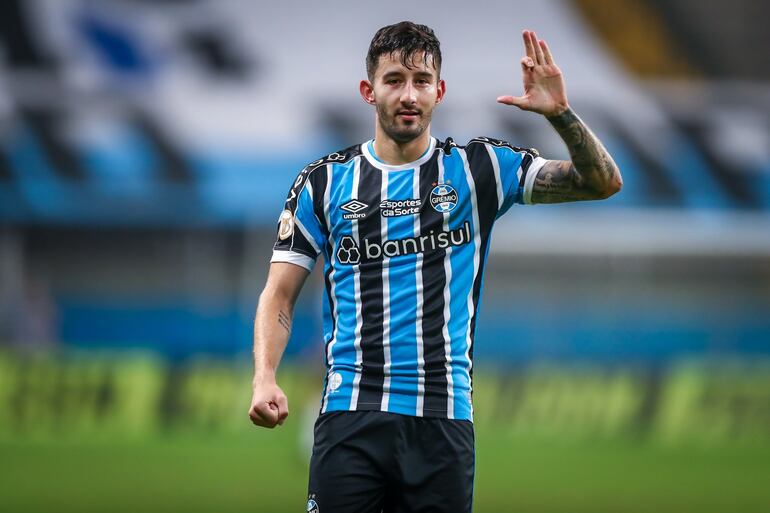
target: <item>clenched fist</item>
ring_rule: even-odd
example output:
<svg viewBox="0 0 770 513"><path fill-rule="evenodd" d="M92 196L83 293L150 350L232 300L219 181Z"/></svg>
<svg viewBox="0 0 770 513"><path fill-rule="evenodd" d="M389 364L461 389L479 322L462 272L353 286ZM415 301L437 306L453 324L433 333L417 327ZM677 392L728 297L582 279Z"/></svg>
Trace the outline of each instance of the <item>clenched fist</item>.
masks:
<svg viewBox="0 0 770 513"><path fill-rule="evenodd" d="M282 425L289 414L287 398L281 389L274 381L260 382L254 382L253 394L251 404L249 411L249 416L253 424L271 429L278 425Z"/></svg>

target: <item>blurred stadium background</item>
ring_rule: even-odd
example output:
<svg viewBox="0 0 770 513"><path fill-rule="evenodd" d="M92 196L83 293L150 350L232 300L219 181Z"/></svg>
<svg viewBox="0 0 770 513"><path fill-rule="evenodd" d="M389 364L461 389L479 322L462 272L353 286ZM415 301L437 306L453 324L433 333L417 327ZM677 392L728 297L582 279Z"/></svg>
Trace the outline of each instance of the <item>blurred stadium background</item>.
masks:
<svg viewBox="0 0 770 513"><path fill-rule="evenodd" d="M254 429L245 417L250 397L252 318L267 269L275 223L291 181L308 160L371 137L373 113L357 98L366 49L376 28L408 18L432 26L442 42L448 97L435 116L434 134L462 141L482 134L537 148L548 158L568 158L565 150L544 119L495 104L496 95L520 92L521 29L532 28L549 42L566 77L572 104L610 148L624 174L624 191L604 203L513 208L496 227L475 348L477 457L476 512L770 512L770 30L770 3L750 0L534 0L475 2L252 2L244 0L5 0L0 7L0 510L12 512L172 511L275 512L304 511L310 426L316 413L323 370L319 276L314 272L297 306L294 330L279 376L293 410L287 426L272 432Z"/></svg>

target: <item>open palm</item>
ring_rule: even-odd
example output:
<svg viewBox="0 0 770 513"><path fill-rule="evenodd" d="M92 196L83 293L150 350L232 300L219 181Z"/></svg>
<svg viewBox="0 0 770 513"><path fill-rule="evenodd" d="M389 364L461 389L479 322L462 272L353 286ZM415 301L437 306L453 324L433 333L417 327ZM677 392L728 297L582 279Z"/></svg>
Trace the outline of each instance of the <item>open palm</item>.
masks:
<svg viewBox="0 0 770 513"><path fill-rule="evenodd" d="M534 32L525 29L523 37L526 54L521 60L523 76L524 96L501 96L496 99L500 103L515 106L523 110L536 112L546 116L554 116L560 114L568 108L566 90L561 70L555 63L547 43L543 40L538 40Z"/></svg>

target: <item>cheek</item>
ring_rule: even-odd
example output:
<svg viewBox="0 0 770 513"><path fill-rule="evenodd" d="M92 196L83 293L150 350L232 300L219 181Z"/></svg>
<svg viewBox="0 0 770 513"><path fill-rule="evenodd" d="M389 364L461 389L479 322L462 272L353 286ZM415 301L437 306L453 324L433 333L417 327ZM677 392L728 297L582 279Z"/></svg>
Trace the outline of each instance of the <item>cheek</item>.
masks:
<svg viewBox="0 0 770 513"><path fill-rule="evenodd" d="M374 96L376 99L377 103L383 105L387 105L393 102L393 95L388 93L389 92L384 90L377 92Z"/></svg>
<svg viewBox="0 0 770 513"><path fill-rule="evenodd" d="M438 99L438 92L437 88L433 87L429 87L431 88L426 89L425 94L426 99L431 103L435 103Z"/></svg>

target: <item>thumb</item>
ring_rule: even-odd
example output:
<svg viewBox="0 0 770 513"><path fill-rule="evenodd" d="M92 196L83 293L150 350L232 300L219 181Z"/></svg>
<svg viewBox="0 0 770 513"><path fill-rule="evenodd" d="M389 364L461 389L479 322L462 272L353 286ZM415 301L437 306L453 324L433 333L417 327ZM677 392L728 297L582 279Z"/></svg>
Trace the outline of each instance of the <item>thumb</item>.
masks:
<svg viewBox="0 0 770 513"><path fill-rule="evenodd" d="M289 414L288 403L287 399L285 395L281 395L281 396L277 398L276 402L274 403L277 407L278 421L277 421L279 425L282 425Z"/></svg>
<svg viewBox="0 0 770 513"><path fill-rule="evenodd" d="M529 106L530 102L527 97L520 97L512 96L506 95L508 96L499 96L496 102L508 105L515 106L523 110L527 110Z"/></svg>

